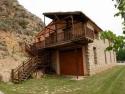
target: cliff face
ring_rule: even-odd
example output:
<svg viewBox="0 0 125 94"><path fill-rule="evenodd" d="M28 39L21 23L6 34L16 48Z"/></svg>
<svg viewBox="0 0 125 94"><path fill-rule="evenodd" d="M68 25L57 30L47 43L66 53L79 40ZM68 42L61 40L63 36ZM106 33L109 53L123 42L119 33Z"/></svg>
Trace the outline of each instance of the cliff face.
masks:
<svg viewBox="0 0 125 94"><path fill-rule="evenodd" d="M42 27L43 25L40 19L34 15L29 12L20 5L18 3L16 0L0 0L0 29L7 30L5 31L9 30L14 31L18 33L24 34L28 35L27 34L31 35L33 32L34 31L39 31Z"/></svg>
<svg viewBox="0 0 125 94"><path fill-rule="evenodd" d="M37 33L42 30L43 26L43 24L41 20L37 17L29 12L20 5L19 4L16 0L0 0L0 80L7 81L11 80L10 79L11 69L13 69L20 65L25 59L26 61L26 55L24 51L24 41L27 41L27 43L30 43L35 35Z"/></svg>
<svg viewBox="0 0 125 94"><path fill-rule="evenodd" d="M5 58L7 56L12 56L16 54L14 53L22 53L22 51L20 47L22 47L22 46L24 42L24 41L28 41L30 43L33 38L34 35L38 32L42 30L43 24L41 20L42 19L40 19L26 10L23 6L19 5L20 4L16 1L18 0L0 0L0 58Z"/></svg>

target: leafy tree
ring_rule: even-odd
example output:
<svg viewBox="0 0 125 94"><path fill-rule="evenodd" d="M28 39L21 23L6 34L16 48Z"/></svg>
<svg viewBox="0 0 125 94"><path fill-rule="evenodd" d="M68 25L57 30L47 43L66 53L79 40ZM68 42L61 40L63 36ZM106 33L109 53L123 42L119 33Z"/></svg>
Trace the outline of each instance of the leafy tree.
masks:
<svg viewBox="0 0 125 94"><path fill-rule="evenodd" d="M109 30L105 32L102 32L101 37L103 39L108 39L109 41L109 47L106 48L106 50L109 50L107 51L112 50L116 51L118 61L119 60L125 60L125 36L124 35L122 36L117 36L111 31ZM125 0L113 0L111 1L116 1L115 7L118 9L118 13L115 14L115 16L122 16L120 17L124 19L123 22L123 34L125 34Z"/></svg>
<svg viewBox="0 0 125 94"><path fill-rule="evenodd" d="M120 11L115 15L118 16L120 15L123 19L125 16L125 0L116 0L116 2L115 7ZM113 0L113 1L114 1L115 0Z"/></svg>
<svg viewBox="0 0 125 94"><path fill-rule="evenodd" d="M107 30L109 31L102 32L101 35L101 39L108 39L109 41L109 46L105 49L108 51L112 50L116 51L118 61L119 60L125 60L125 40L124 42L125 38L124 36L115 36L117 35L112 32L113 31Z"/></svg>
<svg viewBox="0 0 125 94"><path fill-rule="evenodd" d="M116 54L117 54L117 60L121 61L125 61L125 48L121 49L119 49Z"/></svg>
<svg viewBox="0 0 125 94"><path fill-rule="evenodd" d="M117 35L113 33L113 32L109 30L101 33L101 38L104 39L108 39L109 41L109 47L107 47L107 50L115 50L116 51L120 49L118 48L123 48L124 44L125 46L124 40L124 36L115 36Z"/></svg>
<svg viewBox="0 0 125 94"><path fill-rule="evenodd" d="M120 16L124 19L123 24L123 32L125 35L125 0L115 0L116 1L115 7L118 9L118 13L115 14L115 16ZM113 1L115 1L113 0L111 0Z"/></svg>

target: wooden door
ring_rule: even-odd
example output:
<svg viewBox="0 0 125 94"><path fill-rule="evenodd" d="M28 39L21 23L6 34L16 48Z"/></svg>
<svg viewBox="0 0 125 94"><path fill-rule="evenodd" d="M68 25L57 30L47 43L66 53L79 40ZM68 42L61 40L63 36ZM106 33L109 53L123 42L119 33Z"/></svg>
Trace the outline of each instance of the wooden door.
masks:
<svg viewBox="0 0 125 94"><path fill-rule="evenodd" d="M83 65L83 61L82 50L80 49L76 49L78 50L72 50L60 51L60 74L65 75L84 75Z"/></svg>

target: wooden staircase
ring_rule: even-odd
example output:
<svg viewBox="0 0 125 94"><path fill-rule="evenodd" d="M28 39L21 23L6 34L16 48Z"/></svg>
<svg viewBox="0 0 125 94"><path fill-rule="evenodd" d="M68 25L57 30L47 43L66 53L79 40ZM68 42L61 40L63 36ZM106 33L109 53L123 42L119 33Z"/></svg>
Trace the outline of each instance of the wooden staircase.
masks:
<svg viewBox="0 0 125 94"><path fill-rule="evenodd" d="M35 66L39 63L38 58L39 57L32 57L34 58L30 58L27 62L23 63L15 69L12 69L11 77L12 81L12 82L17 83L18 83L27 79L28 79L31 74L35 71L37 67Z"/></svg>
<svg viewBox="0 0 125 94"><path fill-rule="evenodd" d="M29 60L24 63L23 63L15 69L12 69L11 74L11 79L13 83L19 83L23 81L28 79L31 75L31 74L37 70L39 68L40 69L44 69L42 70L48 71L50 67L49 68L50 64L50 52L47 51L43 49L41 51L40 50L38 54L37 52L33 52L33 50L29 49L31 48L27 46L28 54L29 52L31 56L32 55L30 59L29 57Z"/></svg>
<svg viewBox="0 0 125 94"><path fill-rule="evenodd" d="M27 54L31 56L36 56L38 53L37 48L33 45L32 45L25 43L25 52L29 53Z"/></svg>

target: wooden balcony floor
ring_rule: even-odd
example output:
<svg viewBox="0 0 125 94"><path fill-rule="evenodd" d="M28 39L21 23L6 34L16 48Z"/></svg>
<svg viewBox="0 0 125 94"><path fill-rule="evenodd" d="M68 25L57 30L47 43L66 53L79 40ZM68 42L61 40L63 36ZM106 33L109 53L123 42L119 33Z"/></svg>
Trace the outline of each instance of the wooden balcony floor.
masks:
<svg viewBox="0 0 125 94"><path fill-rule="evenodd" d="M71 46L73 44L81 45L91 43L93 42L93 40L89 38L85 37L78 37L80 38L71 39L73 40L68 40L60 42L53 43L48 45L45 45L45 48L58 48L66 46Z"/></svg>

